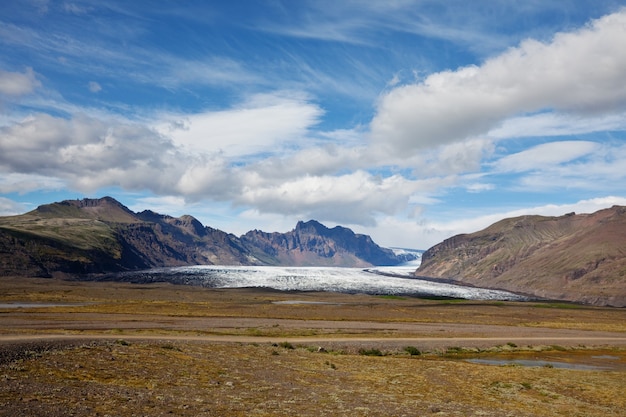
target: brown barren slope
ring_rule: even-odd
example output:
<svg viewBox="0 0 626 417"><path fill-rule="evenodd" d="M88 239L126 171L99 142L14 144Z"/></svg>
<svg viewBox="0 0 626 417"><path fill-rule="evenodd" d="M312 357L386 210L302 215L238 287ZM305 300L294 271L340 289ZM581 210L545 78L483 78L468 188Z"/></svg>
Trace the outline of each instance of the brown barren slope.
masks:
<svg viewBox="0 0 626 417"><path fill-rule="evenodd" d="M626 307L626 207L615 206L592 214L570 214L558 217L526 216L502 220L479 232L455 236L429 249L423 256L423 262L415 275L451 279L482 287L497 288L526 293L542 297L601 305Z"/></svg>

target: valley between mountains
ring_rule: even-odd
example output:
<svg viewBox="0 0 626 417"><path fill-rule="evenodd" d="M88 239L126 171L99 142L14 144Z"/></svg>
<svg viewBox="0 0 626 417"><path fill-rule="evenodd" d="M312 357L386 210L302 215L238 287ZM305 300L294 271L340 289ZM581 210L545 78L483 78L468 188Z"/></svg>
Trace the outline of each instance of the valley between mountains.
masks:
<svg viewBox="0 0 626 417"><path fill-rule="evenodd" d="M284 233L253 230L239 237L202 224L192 216L172 217L147 210L135 213L113 198L105 197L98 199L68 200L41 206L26 214L0 218L0 276L57 277L79 279L127 271L135 271L158 267L202 265L271 266L324 266L365 268L373 266L392 266L415 260L418 254L380 247L369 237L340 226L329 228L314 220L298 222L294 230ZM626 307L626 207L615 206L592 214L569 214L558 217L526 216L502 220L481 231L452 237L426 251L414 277L493 289L500 289L542 298L616 307Z"/></svg>

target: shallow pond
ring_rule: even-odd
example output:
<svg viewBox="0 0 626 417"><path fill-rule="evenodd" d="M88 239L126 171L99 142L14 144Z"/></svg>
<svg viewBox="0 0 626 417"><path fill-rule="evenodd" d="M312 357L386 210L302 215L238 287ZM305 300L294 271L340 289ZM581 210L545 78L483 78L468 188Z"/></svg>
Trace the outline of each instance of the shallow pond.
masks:
<svg viewBox="0 0 626 417"><path fill-rule="evenodd" d="M552 355L540 357L529 357L525 354L518 357L499 357L501 356L474 358L466 359L467 362L486 365L507 366L538 367L542 367L563 369L595 371L599 370L604 371L626 371L626 361L621 356L607 354L597 355L591 355L569 354L565 353L561 355Z"/></svg>

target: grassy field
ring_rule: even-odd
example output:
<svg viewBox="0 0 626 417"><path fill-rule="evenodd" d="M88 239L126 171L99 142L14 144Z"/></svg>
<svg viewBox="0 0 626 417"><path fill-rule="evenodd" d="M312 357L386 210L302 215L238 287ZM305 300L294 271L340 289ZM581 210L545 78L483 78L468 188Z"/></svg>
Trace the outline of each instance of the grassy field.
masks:
<svg viewBox="0 0 626 417"><path fill-rule="evenodd" d="M318 293L288 293L255 289L217 290L161 284L141 285L0 277L0 416L95 416L431 416L624 416L626 399L626 310L555 303L523 303L479 302ZM539 366L501 365L467 362L468 358L539 361Z"/></svg>

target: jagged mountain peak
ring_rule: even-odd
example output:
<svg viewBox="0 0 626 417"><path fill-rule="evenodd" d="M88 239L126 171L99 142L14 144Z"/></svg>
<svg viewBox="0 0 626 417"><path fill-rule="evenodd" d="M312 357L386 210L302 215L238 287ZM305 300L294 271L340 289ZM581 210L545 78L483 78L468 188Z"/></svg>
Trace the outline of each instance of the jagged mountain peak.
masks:
<svg viewBox="0 0 626 417"><path fill-rule="evenodd" d="M319 222L315 220L311 219L312 220L304 221L301 220L297 222L295 229L296 230L307 228L311 228L310 227L318 229L328 229L326 226Z"/></svg>
<svg viewBox="0 0 626 417"><path fill-rule="evenodd" d="M248 245L261 249L263 253L278 258L281 264L309 266L315 265L326 266L340 266L363 267L375 265L394 265L403 262L391 249L382 248L373 242L369 236L365 235L355 234L351 229L339 226L329 228L314 219L307 221L299 221L294 229L286 233L267 233L256 230L246 233L242 238Z"/></svg>
<svg viewBox="0 0 626 417"><path fill-rule="evenodd" d="M366 236L356 234L349 228L341 226L335 226L331 228L328 227L316 220L310 220L305 222L300 220L295 227L294 232L311 232L316 233L322 236L333 236L333 235L337 237L342 236L346 238L351 238L357 236Z"/></svg>
<svg viewBox="0 0 626 417"><path fill-rule="evenodd" d="M286 233L267 233L256 230L239 237L204 225L192 215L174 217L147 210L136 213L109 196L97 199L69 200L41 206L32 212L20 216L0 217L0 274L24 274L48 276L54 273L97 273L172 266L207 264L240 265L338 266L358 267L398 264L403 261L390 250L379 247L368 236L355 234L349 229L338 226L331 229L316 221L298 222L295 229Z"/></svg>

